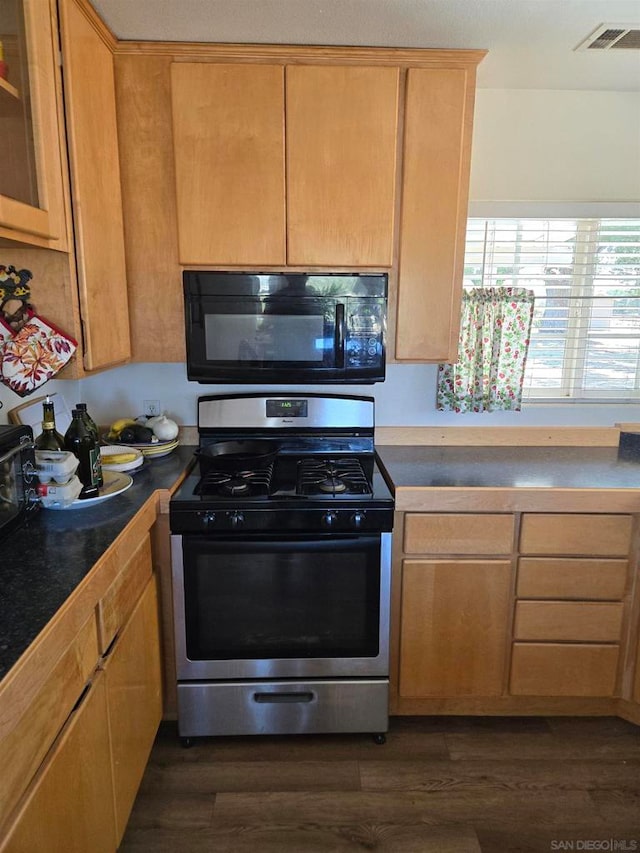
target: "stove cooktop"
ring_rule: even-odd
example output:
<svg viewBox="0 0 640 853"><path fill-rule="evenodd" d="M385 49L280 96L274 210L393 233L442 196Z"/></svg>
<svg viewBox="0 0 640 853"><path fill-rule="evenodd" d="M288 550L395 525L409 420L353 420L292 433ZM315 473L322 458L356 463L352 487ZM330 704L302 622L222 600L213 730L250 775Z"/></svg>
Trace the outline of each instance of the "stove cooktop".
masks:
<svg viewBox="0 0 640 853"><path fill-rule="evenodd" d="M267 464L248 470L223 471L203 466L196 459L192 471L170 501L170 523L172 532L217 532L298 530L319 529L329 532L392 530L394 498L372 455L360 457L278 457Z"/></svg>

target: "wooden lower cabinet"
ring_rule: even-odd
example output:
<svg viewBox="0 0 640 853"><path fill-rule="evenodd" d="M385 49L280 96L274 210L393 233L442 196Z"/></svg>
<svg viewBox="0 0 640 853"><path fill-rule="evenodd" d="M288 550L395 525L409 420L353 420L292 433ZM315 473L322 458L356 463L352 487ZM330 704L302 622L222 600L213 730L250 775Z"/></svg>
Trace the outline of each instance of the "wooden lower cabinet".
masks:
<svg viewBox="0 0 640 853"><path fill-rule="evenodd" d="M0 846L1 853L42 853L46 851L63 851L69 853L113 853L116 847L108 716L105 676L99 673L65 725L28 790L14 823Z"/></svg>
<svg viewBox="0 0 640 853"><path fill-rule="evenodd" d="M595 644L515 643L513 648L510 685L511 694L517 696L534 696L609 697L614 695L619 651L619 645Z"/></svg>
<svg viewBox="0 0 640 853"><path fill-rule="evenodd" d="M408 559L403 561L402 576L399 691L400 698L482 696L499 696L502 692L510 625L509 612L511 581L511 562L507 560Z"/></svg>
<svg viewBox="0 0 640 853"><path fill-rule="evenodd" d="M157 589L155 577L152 577L125 627L105 661L104 668L106 678L113 770L117 843L121 841L162 715L162 696Z"/></svg>

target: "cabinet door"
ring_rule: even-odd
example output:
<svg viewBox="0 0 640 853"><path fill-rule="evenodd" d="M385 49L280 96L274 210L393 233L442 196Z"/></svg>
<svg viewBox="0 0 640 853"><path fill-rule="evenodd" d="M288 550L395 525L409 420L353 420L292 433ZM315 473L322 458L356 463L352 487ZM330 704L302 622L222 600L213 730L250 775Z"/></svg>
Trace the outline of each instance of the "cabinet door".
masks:
<svg viewBox="0 0 640 853"><path fill-rule="evenodd" d="M155 577L152 577L123 631L105 662L111 742L117 835L117 844L121 841L162 715L161 678L158 607Z"/></svg>
<svg viewBox="0 0 640 853"><path fill-rule="evenodd" d="M286 71L287 229L288 238L287 261L292 265L373 266L388 267L392 265L394 213L399 68L388 68L291 65Z"/></svg>
<svg viewBox="0 0 640 853"><path fill-rule="evenodd" d="M91 687L70 718L26 794L15 821L0 846L1 853L42 853L46 851L64 851L68 853L113 853L116 847L108 720L104 677L98 673Z"/></svg>
<svg viewBox="0 0 640 853"><path fill-rule="evenodd" d="M403 564L400 669L400 696L406 698L473 696L496 696L502 694L505 657L507 648L511 578L511 562L506 560L405 560Z"/></svg>
<svg viewBox="0 0 640 853"><path fill-rule="evenodd" d="M67 116L79 292L84 342L84 367L93 370L128 360L130 356L130 340L121 192L117 132L113 58L111 48L106 44L84 5L80 7L75 0L60 0L66 110Z"/></svg>
<svg viewBox="0 0 640 853"><path fill-rule="evenodd" d="M180 262L186 264L285 264L284 116L284 71L282 66L239 64L175 63L172 67L172 95Z"/></svg>
<svg viewBox="0 0 640 853"><path fill-rule="evenodd" d="M457 357L469 176L471 131L473 112L474 71L460 69L412 69L407 72L399 261L398 302L395 358L416 361L454 361Z"/></svg>
<svg viewBox="0 0 640 853"><path fill-rule="evenodd" d="M0 160L0 237L9 237L25 243L65 250L67 246L64 200L64 188L56 73L57 28L54 5L47 0L5 0L0 6L0 36L8 68L7 78L0 78L0 128L3 140L3 151Z"/></svg>

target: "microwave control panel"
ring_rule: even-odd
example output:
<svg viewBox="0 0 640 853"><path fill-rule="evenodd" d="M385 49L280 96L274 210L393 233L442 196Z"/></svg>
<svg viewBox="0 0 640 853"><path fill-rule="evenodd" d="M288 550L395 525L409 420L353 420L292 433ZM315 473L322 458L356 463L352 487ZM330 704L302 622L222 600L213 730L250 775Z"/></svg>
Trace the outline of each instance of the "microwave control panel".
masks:
<svg viewBox="0 0 640 853"><path fill-rule="evenodd" d="M379 303L371 304L371 300L366 300L366 306L359 305L347 314L347 323L345 347L346 351L346 367L351 368L365 368L381 364L383 358L384 336L384 305Z"/></svg>

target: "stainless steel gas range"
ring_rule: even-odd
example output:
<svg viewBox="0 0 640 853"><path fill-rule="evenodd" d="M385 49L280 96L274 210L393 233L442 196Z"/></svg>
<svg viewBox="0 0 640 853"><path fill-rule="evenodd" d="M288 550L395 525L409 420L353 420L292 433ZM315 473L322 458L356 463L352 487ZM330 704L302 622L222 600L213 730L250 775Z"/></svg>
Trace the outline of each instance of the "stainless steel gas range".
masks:
<svg viewBox="0 0 640 853"><path fill-rule="evenodd" d="M373 398L303 394L201 396L198 401L199 446L194 467L170 503L179 733L186 743L195 736L340 732L371 732L382 742L388 725L390 576L394 499L375 461Z"/></svg>

